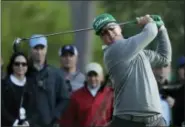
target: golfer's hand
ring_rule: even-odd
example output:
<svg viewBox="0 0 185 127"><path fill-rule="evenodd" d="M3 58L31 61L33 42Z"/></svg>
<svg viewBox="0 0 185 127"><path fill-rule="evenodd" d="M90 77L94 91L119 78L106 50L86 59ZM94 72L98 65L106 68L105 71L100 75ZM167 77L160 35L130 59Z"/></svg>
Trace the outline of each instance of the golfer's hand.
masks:
<svg viewBox="0 0 185 127"><path fill-rule="evenodd" d="M137 22L140 26L143 26L149 23L149 22L153 22L153 20L150 15L144 15L146 16L138 17L136 18Z"/></svg>
<svg viewBox="0 0 185 127"><path fill-rule="evenodd" d="M164 26L164 23L161 17L162 16L156 15L151 15L151 17L154 21L156 24L159 30L162 26Z"/></svg>

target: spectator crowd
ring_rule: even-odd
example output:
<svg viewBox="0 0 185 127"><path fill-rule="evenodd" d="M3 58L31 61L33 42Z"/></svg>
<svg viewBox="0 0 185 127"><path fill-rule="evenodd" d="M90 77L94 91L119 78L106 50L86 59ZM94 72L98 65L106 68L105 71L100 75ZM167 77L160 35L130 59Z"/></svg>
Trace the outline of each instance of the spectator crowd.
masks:
<svg viewBox="0 0 185 127"><path fill-rule="evenodd" d="M47 40L45 37L41 37L30 40L30 50L29 59L23 52L17 52L13 53L10 59L7 67L6 76L4 72L1 78L2 86L2 115L1 120L2 126L16 126L20 125L20 121L22 126L46 127L50 127L59 125L64 126L81 126L98 125L102 126L110 121L112 116L113 106L113 89L105 83L103 69L101 65L97 63L89 63L86 67L84 75L77 67L78 55L78 49L73 45L65 45L59 49L59 54L61 66L58 68L48 64L46 58L48 46L47 44ZM1 69L3 69L3 64L1 58ZM34 35L31 37L37 37L41 35Z"/></svg>

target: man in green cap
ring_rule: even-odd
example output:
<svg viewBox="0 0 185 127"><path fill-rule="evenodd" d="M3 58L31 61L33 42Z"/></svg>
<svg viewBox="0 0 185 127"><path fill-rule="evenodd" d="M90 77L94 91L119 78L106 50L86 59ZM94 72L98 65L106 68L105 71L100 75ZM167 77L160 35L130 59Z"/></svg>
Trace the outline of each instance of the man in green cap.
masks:
<svg viewBox="0 0 185 127"><path fill-rule="evenodd" d="M152 71L152 66L164 66L168 65L171 61L171 54L172 54L170 41L169 38L168 33L160 16L156 15L144 15L146 16L136 18L137 24L144 27L142 31L138 34L127 39L125 39L121 29L114 17L109 14L103 14L94 19L93 26L96 33L101 39L106 46L104 49L104 60L105 66L110 76L114 83L114 106L113 119L110 125L112 127L135 127L158 126L165 126L166 124L161 114L161 106L159 93L157 84L154 75ZM147 50L143 49L150 43L154 40L154 38L158 39L158 45L156 51Z"/></svg>

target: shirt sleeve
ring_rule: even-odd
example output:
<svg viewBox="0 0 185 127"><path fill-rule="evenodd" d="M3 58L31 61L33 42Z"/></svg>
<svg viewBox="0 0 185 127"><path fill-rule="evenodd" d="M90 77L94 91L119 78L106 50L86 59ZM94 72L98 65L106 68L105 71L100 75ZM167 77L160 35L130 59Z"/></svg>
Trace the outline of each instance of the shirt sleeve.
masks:
<svg viewBox="0 0 185 127"><path fill-rule="evenodd" d="M114 51L118 54L114 54L114 56L116 55L120 57L118 58L125 58L123 59L129 61L135 58L140 52L140 51L144 51L143 50L147 45L153 41L153 40L157 35L158 30L156 24L153 22L149 22L151 23L146 24L142 31L138 34L127 39L123 39L123 40L118 42L117 44L116 42L116 50L118 51ZM119 53L116 52L119 51Z"/></svg>
<svg viewBox="0 0 185 127"><path fill-rule="evenodd" d="M158 34L156 40L157 38L158 43L156 51L148 50L144 50L145 55L146 55L150 62L152 66L166 66L171 62L172 52L171 45L167 30L164 26L163 29L160 30Z"/></svg>

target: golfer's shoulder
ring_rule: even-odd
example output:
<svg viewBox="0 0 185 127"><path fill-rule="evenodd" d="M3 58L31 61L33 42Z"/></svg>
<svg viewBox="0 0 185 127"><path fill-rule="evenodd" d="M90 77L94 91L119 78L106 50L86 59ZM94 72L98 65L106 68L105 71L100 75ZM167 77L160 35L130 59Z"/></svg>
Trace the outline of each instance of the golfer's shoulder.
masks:
<svg viewBox="0 0 185 127"><path fill-rule="evenodd" d="M110 53L115 52L122 52L123 50L122 49L126 47L123 47L129 43L126 43L132 40L129 39L121 39L123 40L119 40L108 46L104 49L104 53L108 53L112 52Z"/></svg>

